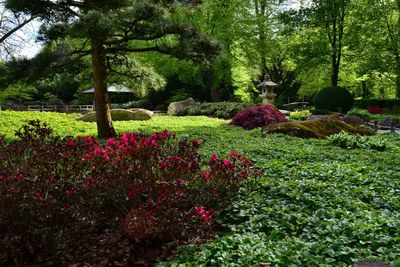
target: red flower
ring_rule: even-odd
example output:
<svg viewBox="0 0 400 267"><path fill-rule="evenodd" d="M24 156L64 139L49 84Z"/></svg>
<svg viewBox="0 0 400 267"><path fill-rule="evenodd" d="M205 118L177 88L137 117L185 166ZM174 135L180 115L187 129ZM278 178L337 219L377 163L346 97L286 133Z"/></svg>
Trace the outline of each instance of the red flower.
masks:
<svg viewBox="0 0 400 267"><path fill-rule="evenodd" d="M44 199L39 191L36 191L38 192L34 192L36 193L34 194L37 199L42 203L45 203L45 199Z"/></svg>
<svg viewBox="0 0 400 267"><path fill-rule="evenodd" d="M138 191L137 187L134 186L133 185L128 193L128 197L131 198L133 198L137 195Z"/></svg>
<svg viewBox="0 0 400 267"><path fill-rule="evenodd" d="M242 155L240 152L232 151L229 153L229 157L233 159L238 158L240 158Z"/></svg>
<svg viewBox="0 0 400 267"><path fill-rule="evenodd" d="M74 190L72 189L67 189L66 192L65 192L68 197L72 196L74 194Z"/></svg>
<svg viewBox="0 0 400 267"><path fill-rule="evenodd" d="M87 183L88 187L90 187L94 186L95 182L95 181L94 177L90 176L87 178Z"/></svg>
<svg viewBox="0 0 400 267"><path fill-rule="evenodd" d="M67 146L70 147L74 147L76 145L73 139L70 139L68 142Z"/></svg>
<svg viewBox="0 0 400 267"><path fill-rule="evenodd" d="M202 145L202 141L197 139L195 140L193 140L192 143L193 147L197 148L200 147L201 143Z"/></svg>

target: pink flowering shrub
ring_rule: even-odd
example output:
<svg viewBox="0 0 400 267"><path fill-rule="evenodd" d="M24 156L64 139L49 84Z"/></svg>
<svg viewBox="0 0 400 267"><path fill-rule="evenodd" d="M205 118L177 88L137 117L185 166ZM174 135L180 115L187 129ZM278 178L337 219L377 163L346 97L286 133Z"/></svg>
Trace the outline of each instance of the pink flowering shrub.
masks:
<svg viewBox="0 0 400 267"><path fill-rule="evenodd" d="M235 114L230 123L232 125L240 126L244 129L249 130L254 128L261 127L276 123L282 122L286 122L288 121L284 115L274 106L270 104L265 105L259 105L254 107L250 107L243 110Z"/></svg>
<svg viewBox="0 0 400 267"><path fill-rule="evenodd" d="M232 152L224 159L214 155L209 160L203 160L197 151L201 144L200 140L177 140L174 134L167 131L156 133L150 136L129 132L107 140L104 144L92 137L66 138L62 139L51 135L51 129L37 121L32 121L17 133L21 140L8 145L0 138L0 250L8 251L8 256L20 259L39 257L42 253L47 255L60 246L67 246L83 236L88 227L106 227L116 223L123 226L123 230L137 242L154 238L167 240L173 236L184 235L192 230L212 224L226 200L233 196L240 186L241 182L254 175L251 163L240 153Z"/></svg>

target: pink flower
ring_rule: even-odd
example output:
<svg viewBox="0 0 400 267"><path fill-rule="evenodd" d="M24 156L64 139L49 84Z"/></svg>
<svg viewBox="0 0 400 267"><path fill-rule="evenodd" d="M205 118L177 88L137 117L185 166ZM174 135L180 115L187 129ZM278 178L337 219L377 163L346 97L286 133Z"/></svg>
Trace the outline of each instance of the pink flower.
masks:
<svg viewBox="0 0 400 267"><path fill-rule="evenodd" d="M216 161L219 159L217 155L215 154L213 154L210 159L211 162Z"/></svg>
<svg viewBox="0 0 400 267"><path fill-rule="evenodd" d="M212 220L214 209L205 210L203 206L196 206L195 208L195 212L198 216L199 215L200 220L204 221L204 222L208 223Z"/></svg>
<svg viewBox="0 0 400 267"><path fill-rule="evenodd" d="M108 141L107 142L106 146L109 147L115 146L119 144L114 138L110 138L106 140Z"/></svg>
<svg viewBox="0 0 400 267"><path fill-rule="evenodd" d="M203 177L206 182L209 182L211 178L211 174L207 169L206 171L202 171L201 173Z"/></svg>
<svg viewBox="0 0 400 267"><path fill-rule="evenodd" d="M242 160L243 164L247 165L250 165L252 163L245 157L244 156Z"/></svg>
<svg viewBox="0 0 400 267"><path fill-rule="evenodd" d="M232 164L231 161L230 161L226 159L224 159L223 162L224 166L228 167Z"/></svg>
<svg viewBox="0 0 400 267"><path fill-rule="evenodd" d="M83 138L86 143L89 144L94 144L94 137L90 136L84 136Z"/></svg>

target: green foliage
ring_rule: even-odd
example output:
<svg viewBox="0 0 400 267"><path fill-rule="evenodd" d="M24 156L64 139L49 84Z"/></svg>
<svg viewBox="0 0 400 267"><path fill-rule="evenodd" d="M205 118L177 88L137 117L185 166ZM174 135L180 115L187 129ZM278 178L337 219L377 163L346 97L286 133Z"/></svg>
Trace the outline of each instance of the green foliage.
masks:
<svg viewBox="0 0 400 267"><path fill-rule="evenodd" d="M238 112L248 107L253 106L253 104L248 102L249 103L226 102L219 102L215 103L204 103L199 106L192 107L188 107L181 111L179 115L182 116L188 115L191 116L207 116L220 118L224 119L228 119L232 117Z"/></svg>
<svg viewBox="0 0 400 267"><path fill-rule="evenodd" d="M397 163L399 159L393 150L376 153L367 153L361 150L341 150L325 141L302 140L281 135L272 135L262 140L250 133L246 137L246 142L239 145L251 152L251 159L255 160L263 175L261 181L248 183L222 215L222 224L230 230L213 242L199 247L190 247L173 261L159 264L158 266L258 266L260 262L268 262L275 266L350 266L356 260L362 258L376 258L389 262L398 259L400 248L398 235L400 202L396 195L389 191L400 186L397 175L400 168ZM385 137L392 144L400 144L398 134Z"/></svg>
<svg viewBox="0 0 400 267"><path fill-rule="evenodd" d="M290 119L294 120L298 120L303 121L307 119L312 113L308 110L300 110L296 111L290 112Z"/></svg>
<svg viewBox="0 0 400 267"><path fill-rule="evenodd" d="M346 149L358 149L356 148L370 149L380 151L384 151L389 147L388 143L385 139L381 138L376 138L364 136L356 135L351 135L343 131L337 134L329 136L327 140L332 144L340 147Z"/></svg>
<svg viewBox="0 0 400 267"><path fill-rule="evenodd" d="M38 92L37 91L33 86L17 82L17 83L9 85L8 87L1 91L0 92L0 103L10 101L22 103L26 101L31 100L33 99L33 95Z"/></svg>
<svg viewBox="0 0 400 267"><path fill-rule="evenodd" d="M336 112L341 112L345 113L350 110L353 105L354 101L353 97L345 88L339 87L327 87L318 92L318 93L315 97L314 102L316 109L324 109Z"/></svg>
<svg viewBox="0 0 400 267"><path fill-rule="evenodd" d="M365 109L358 108L354 108L347 112L348 115L355 115L361 117L359 118L367 119L371 119L372 114L370 113Z"/></svg>
<svg viewBox="0 0 400 267"><path fill-rule="evenodd" d="M369 113L366 109L355 108L346 113L349 115L355 115L360 117L364 119L380 121L382 121L386 118L400 119L400 117L399 115L391 114L373 114Z"/></svg>

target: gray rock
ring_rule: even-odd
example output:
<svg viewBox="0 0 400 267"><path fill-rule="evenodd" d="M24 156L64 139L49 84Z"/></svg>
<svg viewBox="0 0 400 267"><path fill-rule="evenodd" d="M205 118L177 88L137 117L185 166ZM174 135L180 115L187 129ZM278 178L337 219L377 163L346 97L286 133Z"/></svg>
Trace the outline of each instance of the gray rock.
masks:
<svg viewBox="0 0 400 267"><path fill-rule="evenodd" d="M138 109L125 110L123 109L113 109L111 110L111 114L112 120L117 121L141 120L148 120L152 118L153 112L148 110L138 108ZM77 119L86 122L95 122L96 120L96 114L95 112L91 112L86 114Z"/></svg>
<svg viewBox="0 0 400 267"><path fill-rule="evenodd" d="M308 117L307 120L327 120L333 117L330 115L312 115Z"/></svg>
<svg viewBox="0 0 400 267"><path fill-rule="evenodd" d="M170 104L168 107L168 112L166 112L170 115L176 116L181 111L187 107L194 106L199 106L199 103L196 102L191 98L188 99L183 101L175 102L170 103Z"/></svg>
<svg viewBox="0 0 400 267"><path fill-rule="evenodd" d="M339 119L349 124L354 125L362 125L364 122L364 120L358 116L354 115L345 115L344 117L340 117Z"/></svg>
<svg viewBox="0 0 400 267"><path fill-rule="evenodd" d="M290 111L286 110L278 110L286 116L289 116L290 115Z"/></svg>

